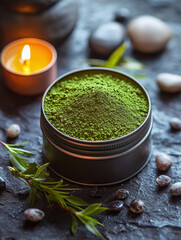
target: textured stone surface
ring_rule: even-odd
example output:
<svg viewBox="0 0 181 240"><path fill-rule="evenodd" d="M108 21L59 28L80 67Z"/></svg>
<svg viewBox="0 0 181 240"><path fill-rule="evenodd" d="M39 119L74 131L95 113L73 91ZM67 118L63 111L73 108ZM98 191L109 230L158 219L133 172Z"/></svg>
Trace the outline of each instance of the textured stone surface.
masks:
<svg viewBox="0 0 181 240"><path fill-rule="evenodd" d="M154 158L158 151L162 151L174 157L173 167L168 170L167 175L171 177L173 183L180 181L181 171L181 132L174 132L170 130L169 122L170 118L175 117L180 118L181 106L181 93L173 94L162 93L158 88L156 82L156 77L158 73L168 71L177 74L181 74L181 70L180 66L181 58L180 48L181 44L181 32L180 19L181 9L180 0L171 1L167 0L164 8L158 7L150 3L157 2L152 0L121 0L112 1L108 0L91 1L83 0L80 3L80 18L77 27L68 41L58 50L59 56L58 62L59 70L59 74L81 67L83 62L88 56L87 40L91 30L95 28L97 24L113 18L115 10L120 7L126 7L134 11L135 15L146 13L153 14L163 20L167 21L168 25L172 28L175 35L164 52L150 56L145 55L134 52L130 49L127 54L144 62L147 66L146 73L150 76L146 79L140 80L147 89L151 98L152 102L154 122L152 133L153 145L153 155L148 164L139 174L132 179L122 184L103 188L103 197L96 199L90 196L90 187L82 187L82 191L76 194L91 203L100 202L107 204L111 201L115 200L115 192L120 188L124 188L130 191L130 195L124 202L124 207L119 214L113 215L106 212L97 217L106 226L100 229L106 240L116 240L120 239L125 240L181 240L181 214L180 209L181 197L171 196L168 188L160 189L154 181L161 173L157 171ZM44 220L37 224L30 223L24 220L23 211L30 207L26 202L26 196L19 197L18 192L26 187L22 183L12 177L8 171L6 166L10 165L7 152L0 146L0 175L6 182L6 188L0 195L0 239L13 238L17 240L38 240L42 239L47 240L92 240L97 238L88 233L81 224L75 237L70 234L71 216L56 206L50 209L45 201L38 201L35 206L41 209L45 212L46 216ZM0 139L6 142L6 129L13 121L21 125L21 133L17 139L12 141L30 141L28 148L37 154L32 159L42 164L41 149L42 137L39 125L40 107L41 96L37 97L22 97L10 92L0 80ZM145 210L142 214L137 216L129 211L129 204L134 198L143 200L146 206ZM70 184L72 186L78 186Z"/></svg>

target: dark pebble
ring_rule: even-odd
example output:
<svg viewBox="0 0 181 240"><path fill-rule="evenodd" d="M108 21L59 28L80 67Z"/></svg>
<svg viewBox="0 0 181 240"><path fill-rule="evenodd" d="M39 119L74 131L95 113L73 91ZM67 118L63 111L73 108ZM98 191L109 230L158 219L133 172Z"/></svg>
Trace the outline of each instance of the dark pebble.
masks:
<svg viewBox="0 0 181 240"><path fill-rule="evenodd" d="M129 191L125 189L118 189L116 192L116 198L120 200L126 199L129 195Z"/></svg>
<svg viewBox="0 0 181 240"><path fill-rule="evenodd" d="M156 183L161 187L165 187L169 185L171 181L171 178L169 176L165 175L161 175L157 178L156 179Z"/></svg>
<svg viewBox="0 0 181 240"><path fill-rule="evenodd" d="M170 125L171 129L179 131L181 130L181 120L178 118L174 118L170 119Z"/></svg>
<svg viewBox="0 0 181 240"><path fill-rule="evenodd" d="M170 189L170 193L174 196L181 196L181 182L176 182L178 183L173 184Z"/></svg>
<svg viewBox="0 0 181 240"><path fill-rule="evenodd" d="M0 191L3 191L5 187L5 185L6 185L4 180L0 177Z"/></svg>
<svg viewBox="0 0 181 240"><path fill-rule="evenodd" d="M120 8L122 9L118 10L115 12L115 16L114 17L115 21L122 23L126 23L127 21L131 19L131 14L129 9L125 8Z"/></svg>
<svg viewBox="0 0 181 240"><path fill-rule="evenodd" d="M116 22L109 22L104 24L103 24L93 31L89 39L89 45L91 50L98 55L107 56L108 56L117 48L123 43L125 36L125 30L124 26Z"/></svg>
<svg viewBox="0 0 181 240"><path fill-rule="evenodd" d="M115 200L117 201L113 201L108 204L108 210L111 211L117 212L121 210L123 207L123 201Z"/></svg>
<svg viewBox="0 0 181 240"><path fill-rule="evenodd" d="M144 211L145 205L143 201L142 200L138 200L134 199L136 200L131 201L130 206L130 211L134 213L140 213Z"/></svg>
<svg viewBox="0 0 181 240"><path fill-rule="evenodd" d="M28 208L30 209L26 209L24 212L24 215L26 219L33 222L37 222L42 220L45 216L44 212L42 210L35 208Z"/></svg>
<svg viewBox="0 0 181 240"><path fill-rule="evenodd" d="M159 153L159 154L155 156L156 164L157 168L161 171L165 171L169 169L172 165L173 162L172 157L162 152Z"/></svg>
<svg viewBox="0 0 181 240"><path fill-rule="evenodd" d="M102 190L97 187L93 187L92 189L91 187L90 193L91 197L97 198L101 198L103 195L103 194Z"/></svg>

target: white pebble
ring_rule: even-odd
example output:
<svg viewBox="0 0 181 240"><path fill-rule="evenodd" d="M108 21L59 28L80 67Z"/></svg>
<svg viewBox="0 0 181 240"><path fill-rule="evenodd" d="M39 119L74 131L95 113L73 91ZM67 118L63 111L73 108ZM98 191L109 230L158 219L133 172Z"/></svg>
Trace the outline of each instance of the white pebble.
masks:
<svg viewBox="0 0 181 240"><path fill-rule="evenodd" d="M146 15L135 18L128 25L128 34L132 43L135 48L136 49L142 52L147 53L153 53L162 50L166 45L171 38L172 37L172 33L170 29L164 22L159 19L152 16Z"/></svg>
<svg viewBox="0 0 181 240"><path fill-rule="evenodd" d="M44 212L42 210L35 208L28 208L30 209L26 209L24 212L24 215L26 219L33 222L37 222L42 220L45 216Z"/></svg>
<svg viewBox="0 0 181 240"><path fill-rule="evenodd" d="M160 73L157 77L157 83L159 87L162 91L169 92L177 92L181 91L181 76L179 75L172 74L168 73Z"/></svg>
<svg viewBox="0 0 181 240"><path fill-rule="evenodd" d="M12 124L12 125L8 127L7 131L7 135L9 138L13 138L17 137L20 133L21 130L19 125L15 124Z"/></svg>

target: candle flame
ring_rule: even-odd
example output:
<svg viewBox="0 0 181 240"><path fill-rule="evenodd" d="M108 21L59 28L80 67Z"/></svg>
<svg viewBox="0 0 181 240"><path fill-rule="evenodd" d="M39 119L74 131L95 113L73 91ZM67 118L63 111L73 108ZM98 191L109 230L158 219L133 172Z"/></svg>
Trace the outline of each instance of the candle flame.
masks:
<svg viewBox="0 0 181 240"><path fill-rule="evenodd" d="M24 62L28 61L29 59L30 61L31 54L30 50L30 46L26 44L23 48L21 58L23 61Z"/></svg>

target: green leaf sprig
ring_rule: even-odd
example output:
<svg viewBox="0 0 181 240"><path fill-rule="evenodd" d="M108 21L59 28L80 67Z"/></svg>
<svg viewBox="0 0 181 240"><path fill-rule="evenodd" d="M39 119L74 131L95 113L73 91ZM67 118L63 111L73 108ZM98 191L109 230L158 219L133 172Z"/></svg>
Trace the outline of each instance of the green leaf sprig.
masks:
<svg viewBox="0 0 181 240"><path fill-rule="evenodd" d="M124 57L125 51L126 53L127 45L125 44L123 44L117 48L110 56L107 60L95 59L87 59L86 61L90 66L97 67L115 68L118 69L125 69L129 71L135 75L133 76L136 78L144 78L148 76L145 74L134 74L137 70L138 71L141 71L145 69L145 65L142 63L132 58L128 57Z"/></svg>
<svg viewBox="0 0 181 240"><path fill-rule="evenodd" d="M50 207L52 202L57 203L62 209L68 211L72 216L72 233L75 234L77 230L78 226L78 219L85 227L85 228L93 234L103 239L103 237L96 227L98 225L104 226L100 222L92 217L106 210L106 207L102 207L102 203L97 203L89 205L83 200L77 197L71 195L71 190L81 190L76 188L68 188L68 185L63 183L63 178L58 182L52 179L46 169L49 163L44 164L40 165L34 162L29 162L27 157L35 155L31 152L18 147L28 144L28 142L21 143L17 144L7 144L0 141L0 144L6 148L9 151L12 167L8 167L11 174L17 178L25 184L30 187L30 192L29 196L27 200L33 205L36 199L40 197L39 192L42 192L50 205Z"/></svg>

